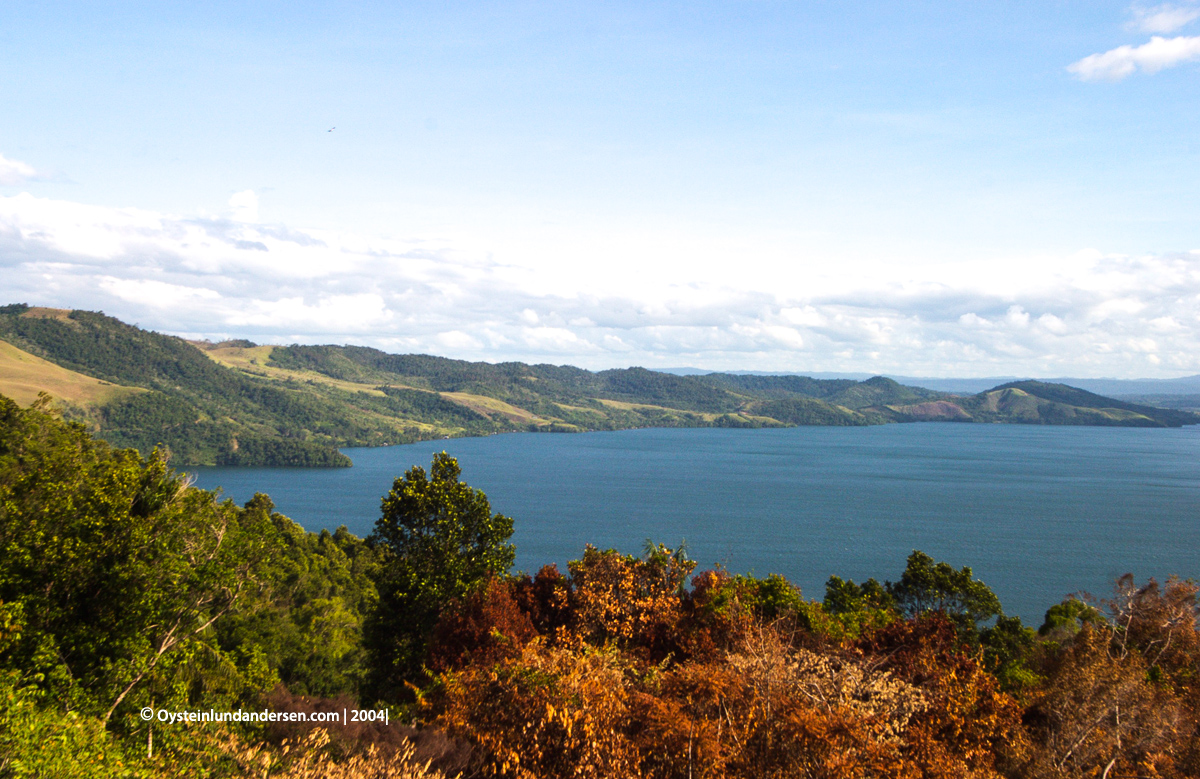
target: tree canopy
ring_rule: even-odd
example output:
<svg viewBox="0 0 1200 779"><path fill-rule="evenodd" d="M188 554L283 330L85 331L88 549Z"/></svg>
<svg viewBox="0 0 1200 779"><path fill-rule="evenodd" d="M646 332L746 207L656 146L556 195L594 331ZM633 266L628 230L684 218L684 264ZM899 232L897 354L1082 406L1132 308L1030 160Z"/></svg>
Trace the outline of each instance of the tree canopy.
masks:
<svg viewBox="0 0 1200 779"><path fill-rule="evenodd" d="M381 502L381 515L368 542L382 552L382 566L379 577L381 607L369 626L368 647L371 654L375 695L384 695L419 676L427 640L442 608L450 602L462 599L492 575L506 573L515 560L515 549L509 541L513 531L513 519L492 511L485 493L460 481L461 469L456 459L443 452L434 455L430 473L416 465L399 478Z"/></svg>
<svg viewBox="0 0 1200 779"><path fill-rule="evenodd" d="M992 618L1002 613L1000 600L987 585L974 579L971 567L956 569L944 562L935 562L932 557L915 549L908 558L906 568L897 583L888 582L886 588L903 614L912 617L934 611L944 612L965 634L974 634L978 623Z"/></svg>

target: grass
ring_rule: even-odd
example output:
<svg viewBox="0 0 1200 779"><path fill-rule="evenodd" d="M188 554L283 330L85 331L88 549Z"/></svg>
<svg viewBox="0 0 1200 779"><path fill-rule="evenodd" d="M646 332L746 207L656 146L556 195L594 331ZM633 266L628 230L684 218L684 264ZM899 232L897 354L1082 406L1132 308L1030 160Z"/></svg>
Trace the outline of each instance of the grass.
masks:
<svg viewBox="0 0 1200 779"><path fill-rule="evenodd" d="M524 424L548 424L552 421L544 419L528 411L495 398L463 392L441 392L441 396L477 412L490 417L498 414L514 422Z"/></svg>
<svg viewBox="0 0 1200 779"><path fill-rule="evenodd" d="M41 391L45 391L59 401L85 408L92 408L145 390L139 388L116 385L69 370L24 351L5 341L0 341L0 394L6 395L25 407L32 403Z"/></svg>
<svg viewBox="0 0 1200 779"><path fill-rule="evenodd" d="M383 392L377 389L377 385L350 381L333 378L317 372L279 368L268 364L270 354L276 347L271 345L251 347L215 346L203 342L191 341L194 345L201 349L210 359L220 364L252 375L284 381L291 380L317 383L353 392L364 392L377 396L384 396ZM399 384L388 384L393 387L410 388Z"/></svg>
<svg viewBox="0 0 1200 779"><path fill-rule="evenodd" d="M191 342L218 364L250 374L282 381L310 382L351 392L361 392L375 396L386 395L377 387L381 386L428 391L422 388L391 381L381 384L377 382L358 382L335 378L313 371L280 368L268 364L271 353L276 347L271 345L246 347L212 345L205 342ZM544 419L526 410L492 397L463 392L438 392L441 397L489 417L501 416L510 421L519 424L549 425L553 420ZM423 430L451 433L460 432L457 428L433 425L416 420L401 420L404 426L414 426Z"/></svg>

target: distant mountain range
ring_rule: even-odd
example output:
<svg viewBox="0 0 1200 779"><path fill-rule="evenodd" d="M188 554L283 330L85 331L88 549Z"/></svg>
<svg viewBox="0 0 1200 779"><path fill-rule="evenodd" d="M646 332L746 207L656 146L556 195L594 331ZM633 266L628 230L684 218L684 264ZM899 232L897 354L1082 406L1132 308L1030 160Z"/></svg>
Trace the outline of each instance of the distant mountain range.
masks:
<svg viewBox="0 0 1200 779"><path fill-rule="evenodd" d="M349 466L337 447L379 445L516 431L571 432L657 426L722 427L773 427L799 425L862 425L922 421L1166 427L1200 423L1197 413L1119 400L1056 382L1009 381L972 393L909 385L881 376L858 379L736 373L688 375L634 368L594 372L568 366L476 363L426 355L398 355L358 346L260 346L248 341L192 342L138 328L99 313L11 305L0 307L0 392L26 405L47 391L67 415L116 445L147 451L160 444L170 448L175 464Z"/></svg>
<svg viewBox="0 0 1200 779"><path fill-rule="evenodd" d="M969 378L937 377L924 377L893 374L882 374L902 384L912 385L949 393L970 394L986 391L1002 384L1030 380L1068 385L1106 396L1121 398L1144 397L1161 397L1165 398L1200 395L1200 374L1191 376L1167 379L1151 379L1079 378L1071 377L1043 378L1008 376ZM875 375L868 373L813 372L804 374L814 378L864 380ZM684 376L701 376L719 372L690 367L656 369L663 372ZM795 375L794 373L771 372L733 371L734 375L759 375L774 376Z"/></svg>

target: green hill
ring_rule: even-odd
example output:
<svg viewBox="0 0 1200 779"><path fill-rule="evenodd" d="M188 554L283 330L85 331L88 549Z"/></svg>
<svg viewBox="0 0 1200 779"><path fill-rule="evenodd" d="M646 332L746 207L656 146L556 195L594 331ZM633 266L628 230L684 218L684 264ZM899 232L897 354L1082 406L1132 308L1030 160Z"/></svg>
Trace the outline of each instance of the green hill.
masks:
<svg viewBox="0 0 1200 779"><path fill-rule="evenodd" d="M12 306L0 307L0 393L28 399L40 388L52 394L68 417L89 423L96 434L117 445L147 452L159 444L169 447L177 464L340 466L351 464L337 447L387 445L439 438L519 431L571 432L649 427L759 427L805 425L864 425L894 422L943 421L1146 426L1176 426L1200 422L1199 415L1114 400L1063 385L1020 381L971 396L950 395L877 377L865 381L819 380L801 376L673 375L637 367L593 372L569 366L475 363L428 355L396 355L360 346L261 346L242 340L219 343L194 342L137 328L101 313Z"/></svg>
<svg viewBox="0 0 1200 779"><path fill-rule="evenodd" d="M1011 382L975 395L962 397L944 397L939 400L910 404L893 404L877 410L888 414L896 421L929 421L938 420L1035 424L1148 427L1175 427L1200 423L1200 415L1191 412L1159 408L1120 401L1061 384L1032 381Z"/></svg>

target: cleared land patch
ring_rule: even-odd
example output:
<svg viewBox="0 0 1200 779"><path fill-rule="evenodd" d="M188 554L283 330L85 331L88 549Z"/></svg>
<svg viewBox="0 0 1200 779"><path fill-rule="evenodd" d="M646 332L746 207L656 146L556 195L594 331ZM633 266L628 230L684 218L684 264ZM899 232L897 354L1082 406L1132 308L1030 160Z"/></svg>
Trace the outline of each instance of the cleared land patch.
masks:
<svg viewBox="0 0 1200 779"><path fill-rule="evenodd" d="M276 347L272 345L250 347L216 346L203 342L190 341L214 361L222 365L251 375L285 381L290 380L318 383L353 392L362 392L380 397L385 394L374 385L338 379L313 371L298 370L281 368L268 364L271 353ZM403 385L389 384L391 386L410 388Z"/></svg>
<svg viewBox="0 0 1200 779"><path fill-rule="evenodd" d="M499 414L514 422L540 424L546 424L550 420L545 420L526 410L497 399L485 396L461 392L440 392L441 396L488 417Z"/></svg>
<svg viewBox="0 0 1200 779"><path fill-rule="evenodd" d="M146 391L142 389L112 384L63 368L39 357L28 353L5 341L0 341L0 393L13 399L20 404L27 406L37 399L39 391L45 391L58 400L79 406L90 407L98 406L119 398Z"/></svg>

